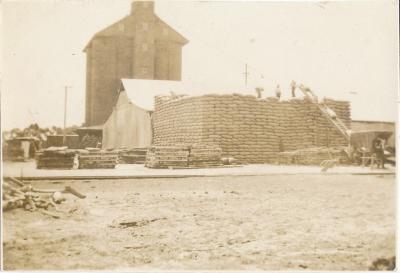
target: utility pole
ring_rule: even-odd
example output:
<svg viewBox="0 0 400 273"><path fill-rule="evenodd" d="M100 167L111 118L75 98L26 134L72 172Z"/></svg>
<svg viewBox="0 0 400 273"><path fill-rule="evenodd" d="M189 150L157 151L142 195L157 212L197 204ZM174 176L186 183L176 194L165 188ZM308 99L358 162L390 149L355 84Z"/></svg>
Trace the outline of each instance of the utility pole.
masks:
<svg viewBox="0 0 400 273"><path fill-rule="evenodd" d="M248 66L246 62L245 67L245 72L243 73L245 76L245 85L247 86L249 72L248 71Z"/></svg>
<svg viewBox="0 0 400 273"><path fill-rule="evenodd" d="M63 145L66 145L66 129L67 113L67 93L69 87L71 87L66 85L65 87L64 102L64 122L63 139Z"/></svg>

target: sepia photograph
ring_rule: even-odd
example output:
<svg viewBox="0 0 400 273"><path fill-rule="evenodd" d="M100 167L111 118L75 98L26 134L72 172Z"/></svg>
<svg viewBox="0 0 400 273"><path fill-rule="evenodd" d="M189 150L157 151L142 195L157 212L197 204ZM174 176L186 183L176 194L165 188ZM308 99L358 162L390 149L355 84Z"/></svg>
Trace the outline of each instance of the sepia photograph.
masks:
<svg viewBox="0 0 400 273"><path fill-rule="evenodd" d="M399 92L399 0L319 1L244 1L34 0L4 0L0 2L1 185L1 269L5 271L133 271L137 272L306 271L396 271L396 226L397 214L396 152Z"/></svg>

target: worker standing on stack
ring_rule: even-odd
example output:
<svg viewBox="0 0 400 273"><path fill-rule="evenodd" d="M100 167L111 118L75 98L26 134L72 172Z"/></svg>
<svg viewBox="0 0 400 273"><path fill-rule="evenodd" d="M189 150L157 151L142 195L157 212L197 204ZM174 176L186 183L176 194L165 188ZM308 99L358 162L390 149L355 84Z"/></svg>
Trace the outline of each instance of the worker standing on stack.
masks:
<svg viewBox="0 0 400 273"><path fill-rule="evenodd" d="M293 80L292 79L291 86L292 97L295 98L295 96L296 82Z"/></svg>
<svg viewBox="0 0 400 273"><path fill-rule="evenodd" d="M259 87L258 87L255 89L257 94L257 98L262 98L262 92L265 90L263 88Z"/></svg>
<svg viewBox="0 0 400 273"><path fill-rule="evenodd" d="M275 91L276 96L278 99L279 100L280 100L281 94L280 85L278 84Z"/></svg>

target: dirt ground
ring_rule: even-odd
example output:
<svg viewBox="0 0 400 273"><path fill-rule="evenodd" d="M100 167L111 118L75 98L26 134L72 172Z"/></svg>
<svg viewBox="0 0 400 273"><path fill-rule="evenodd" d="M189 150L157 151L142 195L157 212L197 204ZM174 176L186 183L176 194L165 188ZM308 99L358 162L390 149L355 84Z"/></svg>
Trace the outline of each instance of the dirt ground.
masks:
<svg viewBox="0 0 400 273"><path fill-rule="evenodd" d="M277 270L366 270L376 258L395 256L395 176L347 175L275 175L269 176L123 180L107 181L65 181L61 182L39 181L33 182L36 187L61 188L68 184L88 195L83 201L70 196L60 209L67 211L60 220L39 213L16 210L4 213L3 228L4 269L12 270L137 269Z"/></svg>

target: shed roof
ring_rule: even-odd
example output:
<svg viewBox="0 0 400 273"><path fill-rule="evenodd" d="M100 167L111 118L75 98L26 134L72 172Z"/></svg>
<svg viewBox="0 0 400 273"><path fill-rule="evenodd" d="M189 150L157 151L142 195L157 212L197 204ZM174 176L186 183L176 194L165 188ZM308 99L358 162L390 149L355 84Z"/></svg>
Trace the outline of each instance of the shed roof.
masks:
<svg viewBox="0 0 400 273"><path fill-rule="evenodd" d="M125 91L129 100L136 105L146 110L150 111L154 111L154 97L158 95L170 95L172 92L177 95L199 96L209 94L229 94L238 93L248 95L255 95L255 87L247 86L232 86L221 84L209 84L190 82L159 80L126 79L122 79L120 91Z"/></svg>
<svg viewBox="0 0 400 273"><path fill-rule="evenodd" d="M131 102L140 107L146 110L150 111L154 111L154 97L158 95L171 93L169 91L175 90L179 83L180 82L174 81L155 80L125 79L121 79L121 91L125 91L128 98Z"/></svg>
<svg viewBox="0 0 400 273"><path fill-rule="evenodd" d="M90 131L95 130L93 131L99 130L103 130L103 125L93 125L95 126L81 127L76 129L76 131Z"/></svg>

